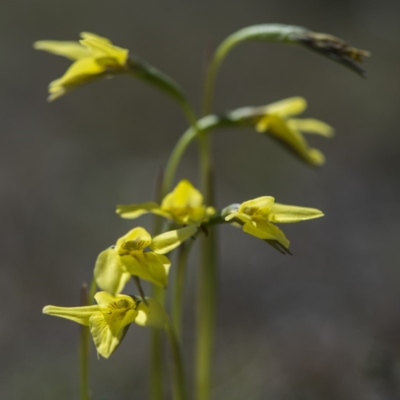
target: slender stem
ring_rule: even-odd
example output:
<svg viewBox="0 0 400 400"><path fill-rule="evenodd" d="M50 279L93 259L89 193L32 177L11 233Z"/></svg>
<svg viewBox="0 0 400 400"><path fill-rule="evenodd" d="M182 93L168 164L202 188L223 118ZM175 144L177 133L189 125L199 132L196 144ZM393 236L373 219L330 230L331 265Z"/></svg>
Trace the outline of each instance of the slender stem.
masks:
<svg viewBox="0 0 400 400"><path fill-rule="evenodd" d="M185 384L185 380L182 354L180 346L179 341L173 327L170 324L167 328L167 333L169 341L171 353L172 353L173 365L172 371L173 377L172 381L173 383L173 400L187 400L187 394Z"/></svg>
<svg viewBox="0 0 400 400"><path fill-rule="evenodd" d="M212 362L214 335L216 305L217 283L217 262L216 239L216 231L214 226L208 227L208 236L201 238L202 257L199 274L197 296L197 325L196 348L196 363L195 388L196 400L206 400L210 399Z"/></svg>
<svg viewBox="0 0 400 400"><path fill-rule="evenodd" d="M80 326L80 343L79 347L80 361L80 400L90 400L88 382L89 368L90 334L88 326ZM88 295L88 289L86 284L83 284L81 290L81 300L80 304L83 306L90 305L90 299Z"/></svg>
<svg viewBox="0 0 400 400"><path fill-rule="evenodd" d="M164 371L163 342L162 332L158 329L154 328L151 331L150 354L150 399L155 400L163 400L164 396ZM151 286L151 297L158 300L161 305L164 305L165 301L165 294L163 289L153 284ZM155 199L157 202L161 202L162 196L162 188L164 176L162 170L160 170L156 182ZM162 219L158 216L154 216L153 225L153 234L156 235L162 232Z"/></svg>
<svg viewBox="0 0 400 400"><path fill-rule="evenodd" d="M162 332L158 329L152 329L151 334L150 368L150 398L153 400L164 400L164 370L163 345L163 341ZM152 297L160 302L160 304L165 304L165 297L164 290L156 285L152 285Z"/></svg>
<svg viewBox="0 0 400 400"><path fill-rule="evenodd" d="M143 288L142 287L141 282L138 276L132 275L135 284L138 290L142 300L146 305L148 305L144 292Z"/></svg>
<svg viewBox="0 0 400 400"><path fill-rule="evenodd" d="M215 90L215 82L218 71L221 64L226 55L235 44L230 41L228 36L228 39L226 40L218 47L208 68L205 85L203 105L203 115L209 114L212 108L214 92Z"/></svg>
<svg viewBox="0 0 400 400"><path fill-rule="evenodd" d="M181 342L182 332L182 309L184 289L186 274L187 261L193 241L188 241L190 242L185 243L180 246L177 263L176 270L175 284L173 289L172 310L172 324L176 334L178 340Z"/></svg>

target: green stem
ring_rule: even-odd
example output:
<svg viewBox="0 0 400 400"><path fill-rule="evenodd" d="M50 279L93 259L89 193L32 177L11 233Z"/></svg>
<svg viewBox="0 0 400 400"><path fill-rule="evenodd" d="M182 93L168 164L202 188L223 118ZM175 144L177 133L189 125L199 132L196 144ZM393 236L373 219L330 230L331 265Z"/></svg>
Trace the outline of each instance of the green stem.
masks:
<svg viewBox="0 0 400 400"><path fill-rule="evenodd" d="M164 400L164 376L163 372L164 368L163 349L162 331L158 329L152 329L151 334L150 366L150 398L153 400ZM152 298L156 299L163 305L165 302L165 297L164 290L156 285L152 285Z"/></svg>
<svg viewBox="0 0 400 400"><path fill-rule="evenodd" d="M162 332L158 329L152 328L151 332L150 353L150 398L153 400L163 400L164 396L164 371L163 342ZM151 286L151 297L159 301L160 304L164 306L165 302L165 296L164 289L163 289L153 284ZM162 196L163 173L160 169L156 182L155 199L157 202L161 202ZM161 233L163 223L162 218L158 216L154 216L153 225L153 234L156 235Z"/></svg>
<svg viewBox="0 0 400 400"><path fill-rule="evenodd" d="M172 310L172 324L178 340L181 342L182 332L182 309L184 289L184 285L186 276L186 272L187 262L190 251L193 241L188 241L190 242L185 243L180 246L177 263L176 270L175 284L173 289Z"/></svg>
<svg viewBox="0 0 400 400"><path fill-rule="evenodd" d="M89 362L90 340L90 334L88 326L80 326L80 342L79 347L80 369L80 400L90 400L89 391L88 379L89 371ZM83 284L81 290L81 299L80 303L83 307L90 304L90 298L88 294L88 289L86 284Z"/></svg>
<svg viewBox="0 0 400 400"><path fill-rule="evenodd" d="M173 391L173 400L187 400L187 396L185 384L185 380L183 364L183 359L179 341L173 327L170 324L167 328L167 333L169 341L172 356L173 364L172 373L173 377L172 381Z"/></svg>

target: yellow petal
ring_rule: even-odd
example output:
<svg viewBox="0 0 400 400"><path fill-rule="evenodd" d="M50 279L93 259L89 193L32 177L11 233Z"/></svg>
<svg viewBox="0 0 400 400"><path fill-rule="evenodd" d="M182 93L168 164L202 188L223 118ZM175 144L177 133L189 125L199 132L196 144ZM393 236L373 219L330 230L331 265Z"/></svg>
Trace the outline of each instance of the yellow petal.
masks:
<svg viewBox="0 0 400 400"><path fill-rule="evenodd" d="M275 203L272 207L271 211L269 215L269 221L276 223L293 223L311 219L318 218L325 215L320 210L313 208L294 206Z"/></svg>
<svg viewBox="0 0 400 400"><path fill-rule="evenodd" d="M97 63L95 59L91 58L82 58L73 63L62 77L50 83L49 88L50 95L49 100L53 100L63 95L69 91L79 86L101 78L105 69L105 67Z"/></svg>
<svg viewBox="0 0 400 400"><path fill-rule="evenodd" d="M70 59L75 61L79 59L91 57L90 51L78 42L72 41L58 41L42 40L34 43L33 47L37 50L43 50L56 55L63 56Z"/></svg>
<svg viewBox="0 0 400 400"><path fill-rule="evenodd" d="M121 267L131 275L137 276L147 281L151 280L151 276L148 269L147 263L144 257L143 253L134 256L130 255L126 255L120 256Z"/></svg>
<svg viewBox="0 0 400 400"><path fill-rule="evenodd" d="M136 310L137 304L135 300L130 296L124 295L113 296L106 292L97 292L95 298L99 305L100 312L96 312L90 317L89 324L93 339L99 354L106 358L115 350L122 340L126 332L128 326L135 320L138 315L138 311Z"/></svg>
<svg viewBox="0 0 400 400"><path fill-rule="evenodd" d="M145 326L162 329L165 328L168 322L168 316L163 306L159 302L154 299L146 298L148 305L141 301L137 309L138 314L135 320L135 323L141 326Z"/></svg>
<svg viewBox="0 0 400 400"><path fill-rule="evenodd" d="M118 240L116 245L116 249L119 253L125 249L128 251L134 251L134 250L138 251L143 249L150 245L152 241L151 235L149 234L147 230L141 227L137 227L128 232L128 233L119 239Z"/></svg>
<svg viewBox="0 0 400 400"><path fill-rule="evenodd" d="M145 203L126 205L117 205L116 211L122 218L129 219L133 219L137 218L142 215L148 213L152 213L163 217L172 219L171 213L162 210L158 204L154 202L147 202Z"/></svg>
<svg viewBox="0 0 400 400"><path fill-rule="evenodd" d="M195 234L198 228L193 225L180 229L167 232L157 236L153 238L150 248L155 252L159 254L165 254L171 251L177 247L182 243L191 237Z"/></svg>
<svg viewBox="0 0 400 400"><path fill-rule="evenodd" d="M93 339L95 345L98 353L105 358L109 358L109 357L116 349L122 341L125 335L129 325L121 326L121 328L117 330L113 330L111 326L107 322L101 312L99 312L92 315L90 319L89 326Z"/></svg>
<svg viewBox="0 0 400 400"><path fill-rule="evenodd" d="M264 115L266 116L262 117L256 125L255 128L257 132L264 132L268 130L270 124L269 123L269 115Z"/></svg>
<svg viewBox="0 0 400 400"><path fill-rule="evenodd" d="M171 211L175 209L180 209L189 207L193 207L192 208L201 206L203 203L203 195L186 179L180 181L173 191L164 197L160 208Z"/></svg>
<svg viewBox="0 0 400 400"><path fill-rule="evenodd" d="M102 63L109 66L125 66L128 58L128 50L113 45L105 42L104 40L99 40L96 38L88 38L80 41L81 44L89 49L90 51L97 60Z"/></svg>
<svg viewBox="0 0 400 400"><path fill-rule="evenodd" d="M243 225L243 231L258 238L263 239L275 240L282 244L286 248L288 248L290 243L282 231L277 227L271 223L265 220L260 220L254 221L248 222Z"/></svg>
<svg viewBox="0 0 400 400"><path fill-rule="evenodd" d="M322 165L324 162L324 157L322 153L318 150L309 148L308 144L301 133L297 130L289 126L288 123L279 117L271 115L270 120L270 126L268 132L271 136L277 139L291 150L296 154L309 163L313 165Z"/></svg>
<svg viewBox="0 0 400 400"><path fill-rule="evenodd" d="M81 31L80 36L82 39L94 39L102 42L108 44L112 44L112 42L108 39L106 38L90 32L82 32Z"/></svg>
<svg viewBox="0 0 400 400"><path fill-rule="evenodd" d="M46 314L63 318L68 319L83 325L89 326L89 320L92 314L99 311L99 306L95 305L91 306L75 307L59 307L50 305L43 308L43 313Z"/></svg>
<svg viewBox="0 0 400 400"><path fill-rule="evenodd" d="M243 213L249 215L257 214L268 215L269 212L275 200L272 196L262 196L242 203L239 208L238 212Z"/></svg>
<svg viewBox="0 0 400 400"><path fill-rule="evenodd" d="M334 128L327 124L322 121L315 119L289 119L287 122L290 127L306 133L311 133L318 134L325 137L329 138L334 136Z"/></svg>
<svg viewBox="0 0 400 400"><path fill-rule="evenodd" d="M115 248L110 248L100 253L95 264L94 275L97 285L103 290L115 295L121 292L130 278L130 274L123 270L120 264L120 258Z"/></svg>
<svg viewBox="0 0 400 400"><path fill-rule="evenodd" d="M234 212L226 217L225 220L228 221L229 221L235 218L236 219L242 221L243 223L250 222L252 221L252 217L249 215L242 212Z"/></svg>
<svg viewBox="0 0 400 400"><path fill-rule="evenodd" d="M235 218L236 218L236 217L238 214L238 212L233 212L229 214L225 217L225 221L230 221Z"/></svg>
<svg viewBox="0 0 400 400"><path fill-rule="evenodd" d="M146 261L148 270L149 278L148 280L152 282L161 287L166 287L168 282L168 275L171 264L170 260L166 256L158 254L151 252L147 252L143 254Z"/></svg>
<svg viewBox="0 0 400 400"><path fill-rule="evenodd" d="M300 114L306 110L307 106L307 102L304 98L300 97L293 97L291 98L285 99L271 104L266 107L266 114L274 114L284 118Z"/></svg>

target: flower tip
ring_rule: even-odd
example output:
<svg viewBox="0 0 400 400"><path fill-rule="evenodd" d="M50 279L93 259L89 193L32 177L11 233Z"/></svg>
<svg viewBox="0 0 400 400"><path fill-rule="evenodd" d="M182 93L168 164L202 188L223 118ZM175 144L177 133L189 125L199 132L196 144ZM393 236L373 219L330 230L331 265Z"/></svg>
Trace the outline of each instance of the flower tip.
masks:
<svg viewBox="0 0 400 400"><path fill-rule="evenodd" d="M51 312L51 307L53 306L46 306L42 309L42 313L45 314L50 314Z"/></svg>

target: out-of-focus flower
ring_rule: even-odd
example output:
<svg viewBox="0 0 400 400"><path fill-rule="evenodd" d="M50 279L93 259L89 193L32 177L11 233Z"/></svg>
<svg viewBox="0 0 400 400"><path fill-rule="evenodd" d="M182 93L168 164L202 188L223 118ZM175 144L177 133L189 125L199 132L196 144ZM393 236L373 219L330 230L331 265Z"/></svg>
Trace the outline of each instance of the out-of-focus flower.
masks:
<svg viewBox="0 0 400 400"><path fill-rule="evenodd" d="M94 274L97 284L100 288L114 294L121 292L125 285L132 275L151 282L159 286L163 287L167 286L168 274L171 262L164 254L168 253L195 234L197 230L197 226L190 226L176 230L172 230L152 238L150 234L142 227L138 227L131 230L117 241L116 245L104 251L99 255L95 265Z"/></svg>
<svg viewBox="0 0 400 400"><path fill-rule="evenodd" d="M243 231L260 239L276 241L287 250L290 244L284 233L273 223L294 223L321 217L324 215L320 210L312 208L294 206L275 203L275 199L270 196L264 196L251 200L247 201L239 205L231 205L225 209L225 220L240 224L242 227Z"/></svg>
<svg viewBox="0 0 400 400"><path fill-rule="evenodd" d="M300 33L300 31L293 33L291 37L308 49L312 50L330 59L337 62L354 71L364 77L366 72L358 65L363 61L364 57L370 56L370 52L353 47L343 40L329 34L313 32L313 31L306 30Z"/></svg>
<svg viewBox="0 0 400 400"><path fill-rule="evenodd" d="M193 224L197 225L207 220L214 211L212 207L206 207L203 203L203 195L187 180L185 179L180 181L173 191L165 196L160 205L154 202L148 202L139 204L123 205L118 205L116 211L122 218L133 219L147 213L152 213L171 220L178 224L188 225Z"/></svg>
<svg viewBox="0 0 400 400"><path fill-rule="evenodd" d="M34 48L66 57L74 61L74 62L62 77L51 82L49 86L49 101L53 100L63 95L69 91L79 86L101 78L113 75L127 70L128 58L128 50L113 45L109 39L101 37L92 33L84 32L80 34L82 39L78 42L62 41L38 41L34 43Z"/></svg>
<svg viewBox="0 0 400 400"><path fill-rule="evenodd" d="M302 113L307 108L307 103L305 99L301 97L294 97L271 104L265 107L265 114L257 120L256 129L259 132L266 132L279 141L308 163L317 166L322 165L325 161L324 155L318 150L309 147L302 133L307 133L318 134L325 137L333 137L334 131L332 127L321 121L314 119L297 119L291 117Z"/></svg>
<svg viewBox="0 0 400 400"><path fill-rule="evenodd" d="M108 358L116 349L122 341L131 323L135 322L137 325L158 328L165 328L168 321L168 317L163 307L154 299L146 299L146 303L137 298L125 295L121 295L113 296L105 292L97 292L95 298L97 305L77 307L59 307L50 305L43 308L43 313L68 319L83 325L89 327L95 345L98 353L105 358Z"/></svg>

